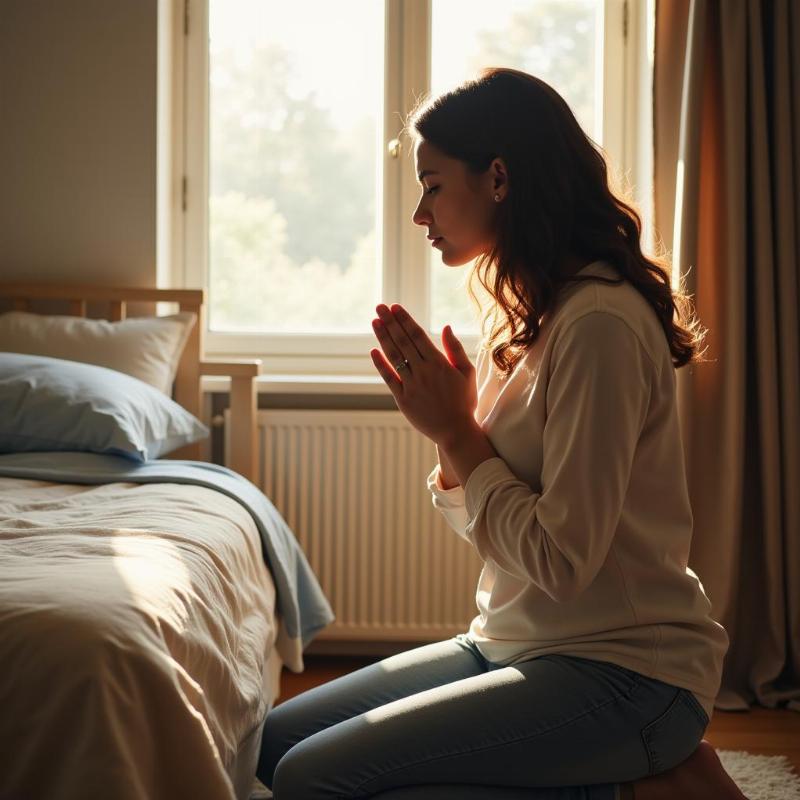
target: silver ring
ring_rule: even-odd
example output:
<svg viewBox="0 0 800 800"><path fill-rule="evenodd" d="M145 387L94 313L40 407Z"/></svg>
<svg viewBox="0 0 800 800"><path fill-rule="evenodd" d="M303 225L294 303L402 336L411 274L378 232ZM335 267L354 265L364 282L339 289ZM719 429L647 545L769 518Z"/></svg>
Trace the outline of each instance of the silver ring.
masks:
<svg viewBox="0 0 800 800"><path fill-rule="evenodd" d="M402 361L397 364L393 365L395 370L398 371L404 368L408 368L409 366L409 362L406 358Z"/></svg>

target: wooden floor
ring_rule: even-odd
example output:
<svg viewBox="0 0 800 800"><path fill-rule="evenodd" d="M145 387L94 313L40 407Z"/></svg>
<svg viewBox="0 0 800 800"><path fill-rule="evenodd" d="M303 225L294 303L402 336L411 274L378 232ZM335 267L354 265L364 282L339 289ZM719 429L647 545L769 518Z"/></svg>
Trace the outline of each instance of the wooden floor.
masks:
<svg viewBox="0 0 800 800"><path fill-rule="evenodd" d="M741 750L755 754L787 756L800 776L800 713L784 709L774 710L755 706L748 712L727 712L715 710L710 724L704 736L717 750ZM281 697L276 701L276 705L306 690L375 662L383 658L366 656L360 657L305 654L304 659L306 666L305 672L299 675L283 669L281 681Z"/></svg>

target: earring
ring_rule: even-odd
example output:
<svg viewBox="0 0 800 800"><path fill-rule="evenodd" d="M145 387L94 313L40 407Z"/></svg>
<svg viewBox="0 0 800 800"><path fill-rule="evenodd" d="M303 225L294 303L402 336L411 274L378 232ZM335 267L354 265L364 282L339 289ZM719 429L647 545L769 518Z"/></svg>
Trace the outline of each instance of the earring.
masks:
<svg viewBox="0 0 800 800"><path fill-rule="evenodd" d="M501 198L499 194L495 194L494 196L494 200L497 202L499 202Z"/></svg>

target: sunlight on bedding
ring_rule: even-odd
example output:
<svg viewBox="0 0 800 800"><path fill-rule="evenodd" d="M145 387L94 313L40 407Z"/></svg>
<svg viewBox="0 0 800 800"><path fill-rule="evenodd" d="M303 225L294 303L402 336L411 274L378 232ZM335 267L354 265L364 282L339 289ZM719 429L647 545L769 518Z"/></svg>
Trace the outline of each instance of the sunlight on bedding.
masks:
<svg viewBox="0 0 800 800"><path fill-rule="evenodd" d="M183 631L189 615L186 603L181 600L194 594L190 573L184 561L179 547L147 531L120 528L109 532L113 553L113 566L130 594L130 601L143 612L166 621L178 632Z"/></svg>

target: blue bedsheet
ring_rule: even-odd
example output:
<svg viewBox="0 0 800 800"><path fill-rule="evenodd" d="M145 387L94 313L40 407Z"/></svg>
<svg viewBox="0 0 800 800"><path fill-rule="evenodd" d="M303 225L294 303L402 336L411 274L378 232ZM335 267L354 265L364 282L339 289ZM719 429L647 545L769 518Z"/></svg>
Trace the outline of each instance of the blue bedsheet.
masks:
<svg viewBox="0 0 800 800"><path fill-rule="evenodd" d="M68 451L64 452L33 452L0 454L0 476L76 484L105 484L119 482L144 483L179 483L203 486L217 490L241 503L250 513L255 521L261 538L265 561L271 572L276 586L276 610L280 615L295 658L283 661L295 671L302 671L302 651L318 632L335 619L333 611L292 531L270 500L252 483L237 473L225 467L206 462L162 459L139 463L121 456Z"/></svg>

